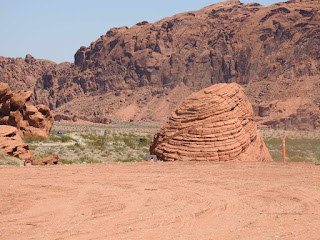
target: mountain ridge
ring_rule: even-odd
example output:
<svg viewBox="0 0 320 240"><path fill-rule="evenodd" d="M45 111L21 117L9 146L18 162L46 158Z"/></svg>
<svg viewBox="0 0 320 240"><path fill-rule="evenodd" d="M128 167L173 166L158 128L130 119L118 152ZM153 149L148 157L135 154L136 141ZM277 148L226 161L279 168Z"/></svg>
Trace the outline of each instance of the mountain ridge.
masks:
<svg viewBox="0 0 320 240"><path fill-rule="evenodd" d="M88 47L82 47L76 52L74 64L64 63L57 65L32 59L9 60L0 58L0 80L21 87L25 85L33 90L35 97L34 102L47 104L56 114L65 115L71 118L75 116L103 122L106 118L114 120L144 120L161 121L169 114L176 104L192 92L202 89L216 83L229 82L236 82L242 85L254 107L258 122L261 127L311 129L319 129L319 86L317 81L319 74L319 44L319 6L317 1L294 1L279 3L266 7L256 3L244 4L238 1L228 1L208 6L199 10L182 13L162 19L152 24L145 21L138 23L131 28L123 27L111 29ZM158 99L160 103L155 102L154 98Z"/></svg>

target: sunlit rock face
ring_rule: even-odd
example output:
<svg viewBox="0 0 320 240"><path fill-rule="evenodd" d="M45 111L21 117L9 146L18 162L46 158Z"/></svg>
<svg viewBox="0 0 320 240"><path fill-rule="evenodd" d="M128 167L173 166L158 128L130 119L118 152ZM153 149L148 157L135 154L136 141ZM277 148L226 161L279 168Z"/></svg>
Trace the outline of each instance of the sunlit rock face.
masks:
<svg viewBox="0 0 320 240"><path fill-rule="evenodd" d="M272 160L261 136L257 130L257 126L253 119L253 112L252 107L246 96L242 87L235 83L229 84L217 84L198 92L192 94L181 103L171 114L169 118L157 132L151 144L150 149L151 153L157 155L160 160L169 161L177 161L175 160L187 161L273 161Z"/></svg>
<svg viewBox="0 0 320 240"><path fill-rule="evenodd" d="M20 135L25 136L48 138L50 130L54 121L53 116L48 107L44 105L39 105L35 106L31 105L30 100L32 93L31 91L25 91L11 92L9 85L5 83L0 83L0 125L7 125L13 126L17 128Z"/></svg>
<svg viewBox="0 0 320 240"><path fill-rule="evenodd" d="M34 155L33 155L29 149L29 146L25 143L23 141L19 135L18 132L17 128L11 126L5 125L0 125L0 152L3 152L12 156L24 159L32 159Z"/></svg>

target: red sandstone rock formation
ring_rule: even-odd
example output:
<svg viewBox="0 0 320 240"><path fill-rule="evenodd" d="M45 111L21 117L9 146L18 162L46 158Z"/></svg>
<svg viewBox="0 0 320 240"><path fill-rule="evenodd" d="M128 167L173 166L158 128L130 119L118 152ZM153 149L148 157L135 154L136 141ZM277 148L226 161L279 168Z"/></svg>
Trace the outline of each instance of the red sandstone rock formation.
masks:
<svg viewBox="0 0 320 240"><path fill-rule="evenodd" d="M0 58L0 81L9 83L14 90L29 89L34 92L34 101L48 106L57 113L71 118L75 115L80 118L85 117L94 121L95 117L120 120L129 118L125 113L130 109L130 119L139 120L160 120L175 107L176 103L185 97L182 91L178 98L172 91L184 83L185 92L196 91L216 83L227 82L237 82L243 86L254 108L259 126L290 129L320 129L319 67L320 39L319 31L320 25L319 0L296 0L265 7L257 3L243 4L238 1L228 1L208 6L200 10L178 14L153 23L141 22L130 28L124 27L111 29L88 47L81 47L75 55L75 64L68 63L56 64L49 61L37 60L28 55L25 59ZM124 93L133 91L130 97ZM150 92L159 92L154 95Z"/></svg>
<svg viewBox="0 0 320 240"><path fill-rule="evenodd" d="M29 91L20 91L12 93L7 83L0 83L0 126L2 129L3 125L10 125L16 127L19 131L21 136L30 136L47 138L49 137L49 133L53 123L53 117L48 107L41 105L34 106L29 103L30 99L33 93Z"/></svg>
<svg viewBox="0 0 320 240"><path fill-rule="evenodd" d="M24 159L32 159L33 155L29 149L28 145L24 143L20 136L18 134L17 128L10 126L4 125L0 125L0 151L8 154L12 156Z"/></svg>
<svg viewBox="0 0 320 240"><path fill-rule="evenodd" d="M59 156L57 155L50 155L50 156L40 159L36 159L31 161L31 165L54 165L59 164Z"/></svg>
<svg viewBox="0 0 320 240"><path fill-rule="evenodd" d="M250 103L246 96L242 87L235 83L230 84L217 84L193 94L183 101L170 116L167 122L157 132L151 144L150 149L151 153L157 155L160 160L169 161L230 161L234 160L245 161L272 161L271 157L268 151L253 119L253 111Z"/></svg>

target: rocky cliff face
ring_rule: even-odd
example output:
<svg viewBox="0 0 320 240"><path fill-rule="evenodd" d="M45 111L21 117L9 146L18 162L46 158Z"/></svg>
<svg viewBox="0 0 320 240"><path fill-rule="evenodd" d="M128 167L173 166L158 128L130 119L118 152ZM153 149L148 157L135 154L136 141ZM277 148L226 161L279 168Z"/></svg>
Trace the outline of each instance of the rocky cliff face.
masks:
<svg viewBox="0 0 320 240"><path fill-rule="evenodd" d="M198 11L182 13L153 23L141 22L130 28L124 27L111 29L88 47L82 47L76 52L74 64L63 63L59 65L46 61L34 60L30 55L24 59L0 59L0 81L14 83L25 84L34 91L35 101L48 104L55 112L70 118L75 116L99 119L134 120L161 120L170 113L175 104L187 96L189 92L196 91L217 83L237 82L243 86L252 104L260 126L282 128L316 129L320 127L319 118L320 114L319 110L320 38L319 0L301 1L296 0L265 7L254 3L245 5L237 1L228 1L206 7ZM154 110L154 98L157 98L164 111ZM170 93L186 90L178 96ZM99 101L103 102L104 106L100 106Z"/></svg>

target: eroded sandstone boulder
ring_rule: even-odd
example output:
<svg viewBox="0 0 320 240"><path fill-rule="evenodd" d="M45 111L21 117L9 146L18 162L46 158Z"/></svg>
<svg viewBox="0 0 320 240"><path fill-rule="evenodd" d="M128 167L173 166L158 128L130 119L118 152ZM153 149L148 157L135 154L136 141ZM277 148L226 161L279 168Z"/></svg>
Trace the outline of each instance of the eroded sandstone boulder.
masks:
<svg viewBox="0 0 320 240"><path fill-rule="evenodd" d="M234 160L243 161L272 161L271 157L264 143L263 139L257 130L257 126L253 119L253 110L251 105L246 96L242 87L235 83L229 84L217 84L198 92L192 94L181 103L171 114L168 120L158 131L155 135L150 147L151 154L157 155L160 160L169 161L181 160L194 161L230 161Z"/></svg>
<svg viewBox="0 0 320 240"><path fill-rule="evenodd" d="M0 125L0 151L10 155L16 157L24 159L32 159L33 155L29 149L29 148L28 144L24 143L20 136L19 136L17 128L16 128L12 126L4 125Z"/></svg>
<svg viewBox="0 0 320 240"><path fill-rule="evenodd" d="M40 159L36 159L31 162L31 165L55 165L59 163L59 156L57 155L50 155L50 156Z"/></svg>
<svg viewBox="0 0 320 240"><path fill-rule="evenodd" d="M20 91L12 93L7 83L0 83L0 125L9 125L13 126L17 128L21 136L28 136L48 138L50 130L52 126L54 120L49 108L43 105L34 106L30 104L30 99L33 93L29 91Z"/></svg>

